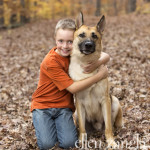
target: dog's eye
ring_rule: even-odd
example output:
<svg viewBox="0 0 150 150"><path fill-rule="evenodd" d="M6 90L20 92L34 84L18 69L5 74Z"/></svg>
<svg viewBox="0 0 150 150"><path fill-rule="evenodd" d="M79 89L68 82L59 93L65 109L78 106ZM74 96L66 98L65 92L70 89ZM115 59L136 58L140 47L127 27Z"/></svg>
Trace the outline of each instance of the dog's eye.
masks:
<svg viewBox="0 0 150 150"><path fill-rule="evenodd" d="M84 38L85 37L85 33L81 33L80 35L79 33L79 37Z"/></svg>
<svg viewBox="0 0 150 150"><path fill-rule="evenodd" d="M92 38L97 39L99 37L94 33L92 33Z"/></svg>

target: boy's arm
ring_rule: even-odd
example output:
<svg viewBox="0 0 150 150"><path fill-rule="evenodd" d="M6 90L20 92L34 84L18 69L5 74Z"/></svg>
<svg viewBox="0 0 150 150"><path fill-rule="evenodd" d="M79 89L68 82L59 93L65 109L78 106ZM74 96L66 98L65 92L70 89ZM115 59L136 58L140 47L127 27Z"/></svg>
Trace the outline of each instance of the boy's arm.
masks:
<svg viewBox="0 0 150 150"><path fill-rule="evenodd" d="M104 52L102 52L101 55L100 59L98 60L98 64L99 66L103 64L104 65L108 63L110 59L110 58L109 54L108 54Z"/></svg>
<svg viewBox="0 0 150 150"><path fill-rule="evenodd" d="M73 94L74 94L85 89L89 87L95 83L107 77L108 73L108 70L106 66L101 66L97 74L94 75L90 77L80 81L76 81L68 87L66 89Z"/></svg>
<svg viewBox="0 0 150 150"><path fill-rule="evenodd" d="M102 51L101 56L98 61L93 62L89 62L89 64L85 66L82 66L83 70L84 68L84 73L89 73L93 71L99 67L100 65L104 64L105 65L110 59L110 57L107 53L103 52Z"/></svg>

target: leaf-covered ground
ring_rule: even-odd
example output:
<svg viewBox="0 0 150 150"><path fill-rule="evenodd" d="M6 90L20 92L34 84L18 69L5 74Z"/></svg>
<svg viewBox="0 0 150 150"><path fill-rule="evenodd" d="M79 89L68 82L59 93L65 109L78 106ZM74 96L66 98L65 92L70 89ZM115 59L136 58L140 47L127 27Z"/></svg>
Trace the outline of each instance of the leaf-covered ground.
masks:
<svg viewBox="0 0 150 150"><path fill-rule="evenodd" d="M123 109L124 127L114 131L115 137L117 142L125 149L137 148L144 149L144 147L139 147L144 145L147 150L150 145L150 99L150 15L139 15L131 14L133 15L114 17L106 17L107 24L103 39L103 50L111 56L111 60L108 65L109 71L109 79L112 85L111 92L119 98ZM36 143L35 132L32 123L30 108L31 96L36 88L38 81L40 64L42 60L47 53L55 44L53 36L55 27L57 20L53 21L41 20L21 27L9 30L1 30L0 33L0 149L5 150L27 150L38 149ZM98 132L90 136L88 140L94 139L93 140L105 142L104 133ZM98 21L99 18L93 17L86 17L85 20L88 25L95 25ZM91 145L93 150L95 145L91 143Z"/></svg>

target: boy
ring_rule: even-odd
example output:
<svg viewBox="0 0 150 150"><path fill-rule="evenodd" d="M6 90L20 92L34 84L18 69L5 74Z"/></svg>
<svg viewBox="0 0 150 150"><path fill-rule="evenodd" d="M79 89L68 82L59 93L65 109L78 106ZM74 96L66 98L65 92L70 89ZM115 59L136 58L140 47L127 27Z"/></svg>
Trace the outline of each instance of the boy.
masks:
<svg viewBox="0 0 150 150"><path fill-rule="evenodd" d="M39 148L43 150L52 148L58 141L59 147L64 148L74 147L77 139L77 133L76 128L73 121L72 115L75 110L73 99L73 94L91 86L93 84L107 77L108 72L106 66L101 66L98 73L91 77L84 80L75 82L69 77L68 72L69 62L69 58L72 48L73 39L73 35L75 30L75 22L71 19L63 19L58 22L55 29L55 33L56 47L50 50L50 51L46 56L41 64L40 69L40 77L37 89L32 96L31 110L33 114L33 122L35 129L36 133L37 141ZM89 63L89 66L83 66L85 73L88 73L102 64L104 64L109 61L109 55L104 52L98 62Z"/></svg>

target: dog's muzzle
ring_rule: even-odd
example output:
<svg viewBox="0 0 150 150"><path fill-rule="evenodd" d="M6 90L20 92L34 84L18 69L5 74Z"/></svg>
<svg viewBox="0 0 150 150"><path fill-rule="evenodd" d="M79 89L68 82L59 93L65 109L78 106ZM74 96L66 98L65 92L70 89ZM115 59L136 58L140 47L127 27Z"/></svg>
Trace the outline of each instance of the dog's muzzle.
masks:
<svg viewBox="0 0 150 150"><path fill-rule="evenodd" d="M87 41L84 41L81 43L79 45L80 52L86 55L88 55L94 52L95 52L95 45L94 41L89 40L85 40Z"/></svg>

